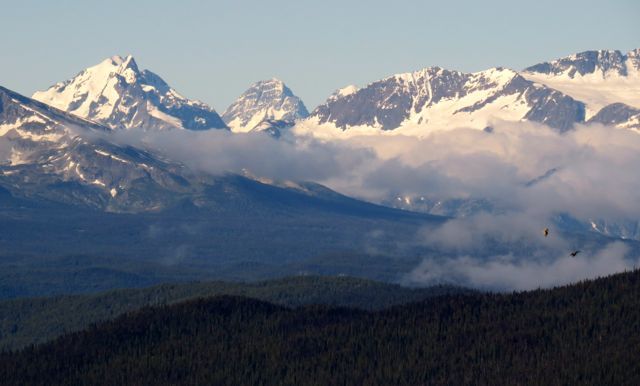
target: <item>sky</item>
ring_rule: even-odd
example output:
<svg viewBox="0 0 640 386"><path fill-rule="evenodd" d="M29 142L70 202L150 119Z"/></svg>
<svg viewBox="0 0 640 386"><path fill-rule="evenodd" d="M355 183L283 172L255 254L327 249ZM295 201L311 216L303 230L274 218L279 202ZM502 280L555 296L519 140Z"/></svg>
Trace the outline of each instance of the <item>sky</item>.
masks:
<svg viewBox="0 0 640 386"><path fill-rule="evenodd" d="M27 95L73 76L83 69L113 55L134 55L139 66L154 71L184 96L204 101L221 112L253 82L273 77L281 78L312 110L336 89L352 84L361 86L389 75L434 66L470 72L500 66L518 69L576 52L592 49L617 49L625 51L640 47L640 2L635 0L527 1L420 1L416 0L322 1L251 1L245 0L223 1L104 1L68 1L1 0L0 24L4 32L0 77L0 85Z"/></svg>

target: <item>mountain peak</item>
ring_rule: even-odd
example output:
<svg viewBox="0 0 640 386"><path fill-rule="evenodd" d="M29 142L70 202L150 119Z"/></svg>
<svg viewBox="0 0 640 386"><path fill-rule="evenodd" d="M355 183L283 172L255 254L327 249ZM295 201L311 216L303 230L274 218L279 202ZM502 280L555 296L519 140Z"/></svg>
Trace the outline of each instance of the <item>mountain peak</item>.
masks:
<svg viewBox="0 0 640 386"><path fill-rule="evenodd" d="M619 102L640 109L640 49L634 49L625 54L618 50L594 50L581 52L531 66L522 71L522 75L527 79L547 86L562 92L584 102L587 106L586 117L588 119L598 113L598 111L608 105Z"/></svg>
<svg viewBox="0 0 640 386"><path fill-rule="evenodd" d="M262 80L255 82L250 86L249 90L253 89L260 90L264 92L268 92L269 90L273 90L275 92L285 94L291 97L293 94L283 81L277 78L273 77L273 78Z"/></svg>
<svg viewBox="0 0 640 386"><path fill-rule="evenodd" d="M577 77L592 76L598 77L627 76L630 69L627 64L629 57L635 57L637 50L633 50L628 54L624 54L618 50L603 50L593 50L580 52L547 62L540 63L524 69L524 73L542 74L552 76L561 76L572 79Z"/></svg>
<svg viewBox="0 0 640 386"><path fill-rule="evenodd" d="M336 100L340 98L347 97L357 92L359 88L357 86L353 85L350 85L343 87L335 91L329 96L328 101Z"/></svg>
<svg viewBox="0 0 640 386"><path fill-rule="evenodd" d="M129 54L125 56L115 55L110 58L104 60L106 61L110 59L113 64L119 66L126 62L136 62L131 54Z"/></svg>
<svg viewBox="0 0 640 386"><path fill-rule="evenodd" d="M284 86L284 82L279 79L275 77L271 77L273 78L258 81L253 84L275 84Z"/></svg>
<svg viewBox="0 0 640 386"><path fill-rule="evenodd" d="M223 112L222 118L233 131L244 132L250 131L259 126L262 121L285 121L292 125L296 120L308 117L308 112L302 100L298 97L288 88L284 82L276 78L266 79L254 83Z"/></svg>
<svg viewBox="0 0 640 386"><path fill-rule="evenodd" d="M96 65L90 67L80 73L89 72L98 81L106 81L107 78L116 74L124 76L130 69L130 74L135 75L139 74L140 71L134 58L132 55L123 56L115 55L105 59Z"/></svg>
<svg viewBox="0 0 640 386"><path fill-rule="evenodd" d="M183 97L170 87L157 75L147 70L141 71L132 55L123 56L115 55L81 72L72 79L54 85L47 90L34 93L33 98L86 119L99 122L113 128L131 128L158 129L181 128L195 130L202 130L227 127L214 109L200 102L190 100Z"/></svg>

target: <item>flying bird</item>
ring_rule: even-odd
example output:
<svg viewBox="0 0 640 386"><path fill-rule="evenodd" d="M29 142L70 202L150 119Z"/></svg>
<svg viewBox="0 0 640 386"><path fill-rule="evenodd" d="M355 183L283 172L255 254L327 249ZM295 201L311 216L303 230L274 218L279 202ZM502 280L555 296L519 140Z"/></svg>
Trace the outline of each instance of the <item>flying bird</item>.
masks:
<svg viewBox="0 0 640 386"><path fill-rule="evenodd" d="M545 228L543 232L543 233L546 238L549 234L549 228Z"/></svg>
<svg viewBox="0 0 640 386"><path fill-rule="evenodd" d="M576 251L570 253L570 254L572 257L576 257L577 254L581 252L580 250L576 250Z"/></svg>

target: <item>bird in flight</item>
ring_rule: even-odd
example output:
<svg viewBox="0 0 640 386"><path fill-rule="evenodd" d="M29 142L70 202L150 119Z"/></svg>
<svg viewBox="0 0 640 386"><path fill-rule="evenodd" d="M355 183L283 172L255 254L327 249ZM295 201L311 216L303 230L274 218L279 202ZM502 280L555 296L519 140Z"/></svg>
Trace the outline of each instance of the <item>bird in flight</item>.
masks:
<svg viewBox="0 0 640 386"><path fill-rule="evenodd" d="M543 231L544 236L547 237L549 234L549 228L545 228Z"/></svg>
<svg viewBox="0 0 640 386"><path fill-rule="evenodd" d="M580 250L576 250L576 251L570 253L570 256L575 257L576 257L577 254L581 252Z"/></svg>

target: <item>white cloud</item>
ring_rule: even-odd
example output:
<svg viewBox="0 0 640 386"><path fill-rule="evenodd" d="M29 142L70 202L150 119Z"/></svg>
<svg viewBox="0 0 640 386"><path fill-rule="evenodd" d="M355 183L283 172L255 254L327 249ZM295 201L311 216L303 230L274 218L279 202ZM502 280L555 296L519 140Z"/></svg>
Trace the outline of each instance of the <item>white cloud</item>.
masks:
<svg viewBox="0 0 640 386"><path fill-rule="evenodd" d="M443 259L426 261L406 278L411 283L426 283L441 278L458 278L472 285L521 289L553 285L631 268L637 261L624 258L625 245L615 243L602 250L593 245L578 260L566 257L569 249L582 247L560 237L554 228L553 237L543 238L540 233L560 212L581 220L598 219L610 222L638 221L640 217L640 135L635 132L600 126L579 126L573 131L561 135L538 123L495 123L493 133L470 129L459 129L433 133L421 138L401 136L356 137L340 141L326 142L310 138L288 138L277 140L261 133L233 134L221 131L193 132L184 131L150 132L123 131L116 134L116 140L154 149L201 172L215 173L250 171L254 175L275 180L310 180L324 184L342 193L376 202L395 195L439 198L483 198L495 203L500 210L498 214L481 213L469 218L449 221L439 229L424 231L418 235L419 243L442 253Z"/></svg>
<svg viewBox="0 0 640 386"><path fill-rule="evenodd" d="M416 284L453 283L497 290L523 290L550 287L570 283L589 278L593 278L633 269L640 266L640 260L637 256L633 258L628 257L630 248L622 242L618 241L609 244L593 252L583 251L575 257L565 254L545 259L524 259L511 255L492 256L486 259L482 259L465 256L441 260L427 259L404 278L406 284Z"/></svg>

